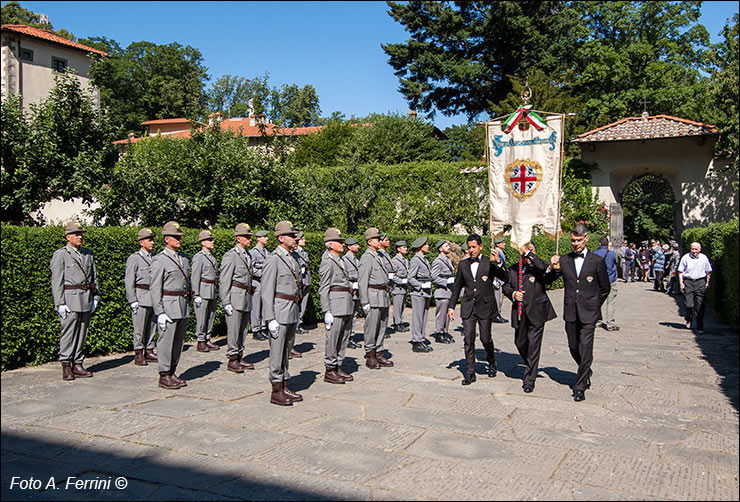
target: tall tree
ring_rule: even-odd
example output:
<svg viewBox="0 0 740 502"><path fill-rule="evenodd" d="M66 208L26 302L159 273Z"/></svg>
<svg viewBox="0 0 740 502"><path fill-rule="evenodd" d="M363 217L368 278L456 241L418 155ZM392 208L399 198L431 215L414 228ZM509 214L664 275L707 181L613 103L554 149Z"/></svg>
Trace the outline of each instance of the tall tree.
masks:
<svg viewBox="0 0 740 502"><path fill-rule="evenodd" d="M300 88L297 84L282 85L279 89L274 89L272 95L272 118L275 123L289 127L301 127L315 125L319 117L320 112L319 99L315 89L312 85L306 85Z"/></svg>
<svg viewBox="0 0 740 502"><path fill-rule="evenodd" d="M0 7L0 16L2 19L2 24L15 25L20 24L51 31L54 31L53 26L48 19L42 19L42 15L34 12L21 6L17 1L11 1ZM73 41L77 38L65 29L62 28L54 32L58 35Z"/></svg>
<svg viewBox="0 0 740 502"><path fill-rule="evenodd" d="M204 91L205 81L209 79L200 50L189 46L183 46L175 42L164 45L159 45L144 41L131 43L125 50L115 41L104 37L95 37L81 42L109 53L111 58L97 58L90 71L94 83L101 91L101 103L109 108L114 122L120 124L123 132L142 129L140 123L147 120L180 117L205 119L207 99Z"/></svg>
<svg viewBox="0 0 740 502"><path fill-rule="evenodd" d="M382 48L389 56L389 61L400 81L400 90L413 109L433 113L436 109L447 116L465 112L470 119L487 110L488 103L501 101L511 90L510 75L521 75L531 69L539 69L548 74L563 68L562 55L572 53L577 40L585 34L573 11L563 1L503 1L499 2L479 1L440 2L430 1L414 1L403 4L389 1L389 14L406 28L411 37L406 43L383 44Z"/></svg>

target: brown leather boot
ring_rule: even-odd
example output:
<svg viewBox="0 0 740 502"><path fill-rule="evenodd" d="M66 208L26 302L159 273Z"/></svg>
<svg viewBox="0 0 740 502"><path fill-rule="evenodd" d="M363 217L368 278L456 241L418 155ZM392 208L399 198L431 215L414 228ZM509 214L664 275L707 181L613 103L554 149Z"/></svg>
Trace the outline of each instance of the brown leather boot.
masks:
<svg viewBox="0 0 740 502"><path fill-rule="evenodd" d="M378 352L376 349L376 360L381 367L393 367L394 363L388 359L384 358L382 350Z"/></svg>
<svg viewBox="0 0 740 502"><path fill-rule="evenodd" d="M302 354L301 353L296 351L293 349L292 348L289 355L289 359L296 358L302 358Z"/></svg>
<svg viewBox="0 0 740 502"><path fill-rule="evenodd" d="M345 380L337 373L337 366L330 366L326 365L325 368L324 382L335 384L344 384Z"/></svg>
<svg viewBox="0 0 740 502"><path fill-rule="evenodd" d="M183 387L187 386L187 382L183 379L175 375L175 371L174 369L169 372L169 373L173 380L179 384Z"/></svg>
<svg viewBox="0 0 740 502"><path fill-rule="evenodd" d="M81 363L75 363L73 366L72 371L75 377L88 378L93 376L93 372L91 372L85 369Z"/></svg>
<svg viewBox="0 0 740 502"><path fill-rule="evenodd" d="M218 350L221 348L219 346L213 343L209 340L206 340L206 345L209 350L214 351Z"/></svg>
<svg viewBox="0 0 740 502"><path fill-rule="evenodd" d="M134 361L135 365L142 366L148 365L148 363L145 358L143 349L138 349L134 350L135 354Z"/></svg>
<svg viewBox="0 0 740 502"><path fill-rule="evenodd" d="M62 366L63 380L67 381L71 381L76 379L72 371L71 363L69 362L62 362L61 364Z"/></svg>
<svg viewBox="0 0 740 502"><path fill-rule="evenodd" d="M158 383L159 387L172 390L181 388L183 386L173 379L169 372L160 372L159 381Z"/></svg>
<svg viewBox="0 0 740 502"><path fill-rule="evenodd" d="M243 373L244 369L239 362L239 358L238 354L236 355L227 356L229 360L227 364L227 370L237 373Z"/></svg>
<svg viewBox="0 0 740 502"><path fill-rule="evenodd" d="M243 360L242 358L243 354L243 350L238 353L238 359L239 364L242 368L251 370L255 369L254 365L253 364Z"/></svg>
<svg viewBox="0 0 740 502"><path fill-rule="evenodd" d="M376 358L376 350L374 349L369 351L365 353L366 362L366 366L371 369L380 369L380 365Z"/></svg>
<svg viewBox="0 0 740 502"><path fill-rule="evenodd" d="M336 365L336 371L337 375L341 377L344 381L353 381L354 377L350 374L347 373L342 370L342 366L338 365L337 367Z"/></svg>
<svg viewBox="0 0 740 502"><path fill-rule="evenodd" d="M147 361L154 362L158 362L158 359L153 349L146 349L145 352L145 358Z"/></svg>
<svg viewBox="0 0 740 502"><path fill-rule="evenodd" d="M270 398L270 403L282 406L291 406L292 402L291 398L286 395L283 390L283 382L271 382L272 388L272 392Z"/></svg>
<svg viewBox="0 0 740 502"><path fill-rule="evenodd" d="M197 351L200 352L210 352L210 351L205 341L198 341L197 344Z"/></svg>
<svg viewBox="0 0 740 502"><path fill-rule="evenodd" d="M288 384L289 384L289 379L285 379L283 382L283 391L287 397L288 396L293 402L299 402L303 401L303 399L302 395L295 392L291 391Z"/></svg>

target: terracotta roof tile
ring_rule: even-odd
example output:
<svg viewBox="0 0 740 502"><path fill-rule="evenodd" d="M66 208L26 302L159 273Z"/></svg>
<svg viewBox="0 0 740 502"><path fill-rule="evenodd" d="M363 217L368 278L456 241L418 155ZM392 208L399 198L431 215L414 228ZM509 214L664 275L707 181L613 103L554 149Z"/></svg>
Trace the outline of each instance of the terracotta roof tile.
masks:
<svg viewBox="0 0 740 502"><path fill-rule="evenodd" d="M719 131L715 126L668 115L658 115L645 117L629 117L584 133L576 137L573 142L578 143L635 140L710 135L718 135Z"/></svg>
<svg viewBox="0 0 740 502"><path fill-rule="evenodd" d="M53 32L25 25L2 25L2 30L10 31L41 39L61 45L80 50L86 52L90 52L106 56L111 56L108 53L67 39L53 33Z"/></svg>

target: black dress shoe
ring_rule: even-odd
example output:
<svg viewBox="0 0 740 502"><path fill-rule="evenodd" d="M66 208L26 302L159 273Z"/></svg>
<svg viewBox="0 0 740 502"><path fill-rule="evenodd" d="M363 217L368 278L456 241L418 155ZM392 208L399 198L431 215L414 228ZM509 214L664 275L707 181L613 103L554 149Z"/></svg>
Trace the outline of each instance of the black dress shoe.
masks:
<svg viewBox="0 0 740 502"><path fill-rule="evenodd" d="M527 393L532 393L534 389L534 385L526 384L525 383L522 387L524 392Z"/></svg>
<svg viewBox="0 0 740 502"><path fill-rule="evenodd" d="M494 324L495 323L507 323L508 321L500 316L499 316L493 319Z"/></svg>
<svg viewBox="0 0 740 502"><path fill-rule="evenodd" d="M299 327L296 329L296 333L300 334L304 334L308 333L308 331L301 327Z"/></svg>
<svg viewBox="0 0 740 502"><path fill-rule="evenodd" d="M436 342L439 343L447 344L451 343L444 333L434 333L436 334L432 335L435 339Z"/></svg>
<svg viewBox="0 0 740 502"><path fill-rule="evenodd" d="M461 381L462 385L469 385L472 383L476 381L476 375L474 374L470 375L468 375Z"/></svg>
<svg viewBox="0 0 740 502"><path fill-rule="evenodd" d="M412 351L415 352L419 352L424 353L431 352L433 349L427 345L421 342L412 342Z"/></svg>
<svg viewBox="0 0 740 502"><path fill-rule="evenodd" d="M585 381L585 385L586 389L590 389L591 387L591 381L589 376Z"/></svg>
<svg viewBox="0 0 740 502"><path fill-rule="evenodd" d="M425 337L424 336L420 342L426 345L431 345L431 341Z"/></svg>
<svg viewBox="0 0 740 502"><path fill-rule="evenodd" d="M579 402L585 400L585 392L582 390L574 390L573 397L574 397L574 401Z"/></svg>
<svg viewBox="0 0 740 502"><path fill-rule="evenodd" d="M391 338L391 334L387 332L384 335L384 339L388 339Z"/></svg>
<svg viewBox="0 0 740 502"><path fill-rule="evenodd" d="M447 333L443 333L443 336L448 339L448 343L453 343L455 342L454 338L451 334Z"/></svg>
<svg viewBox="0 0 740 502"><path fill-rule="evenodd" d="M396 331L399 332L408 332L409 330L407 327L402 324L400 324L396 326Z"/></svg>
<svg viewBox="0 0 740 502"><path fill-rule="evenodd" d="M493 378L496 377L497 373L497 370L495 365L493 366L489 366L487 370L487 373L489 378Z"/></svg>
<svg viewBox="0 0 740 502"><path fill-rule="evenodd" d="M347 346L354 349L359 348L362 346L350 339Z"/></svg>

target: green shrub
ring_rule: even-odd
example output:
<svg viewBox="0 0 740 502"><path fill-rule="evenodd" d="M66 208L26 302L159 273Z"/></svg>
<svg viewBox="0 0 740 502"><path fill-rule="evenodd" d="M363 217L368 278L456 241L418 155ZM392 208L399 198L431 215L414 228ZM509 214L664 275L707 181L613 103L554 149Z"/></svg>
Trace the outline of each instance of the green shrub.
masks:
<svg viewBox="0 0 740 502"><path fill-rule="evenodd" d="M711 276L709 292L707 298L710 305L719 314L734 328L738 328L738 305L740 305L740 296L738 292L740 279L738 270L740 263L740 236L738 218L728 222L711 224L705 227L688 229L682 233L683 249L684 253L689 252L691 242L699 242L702 247L702 251L709 259L713 269Z"/></svg>

